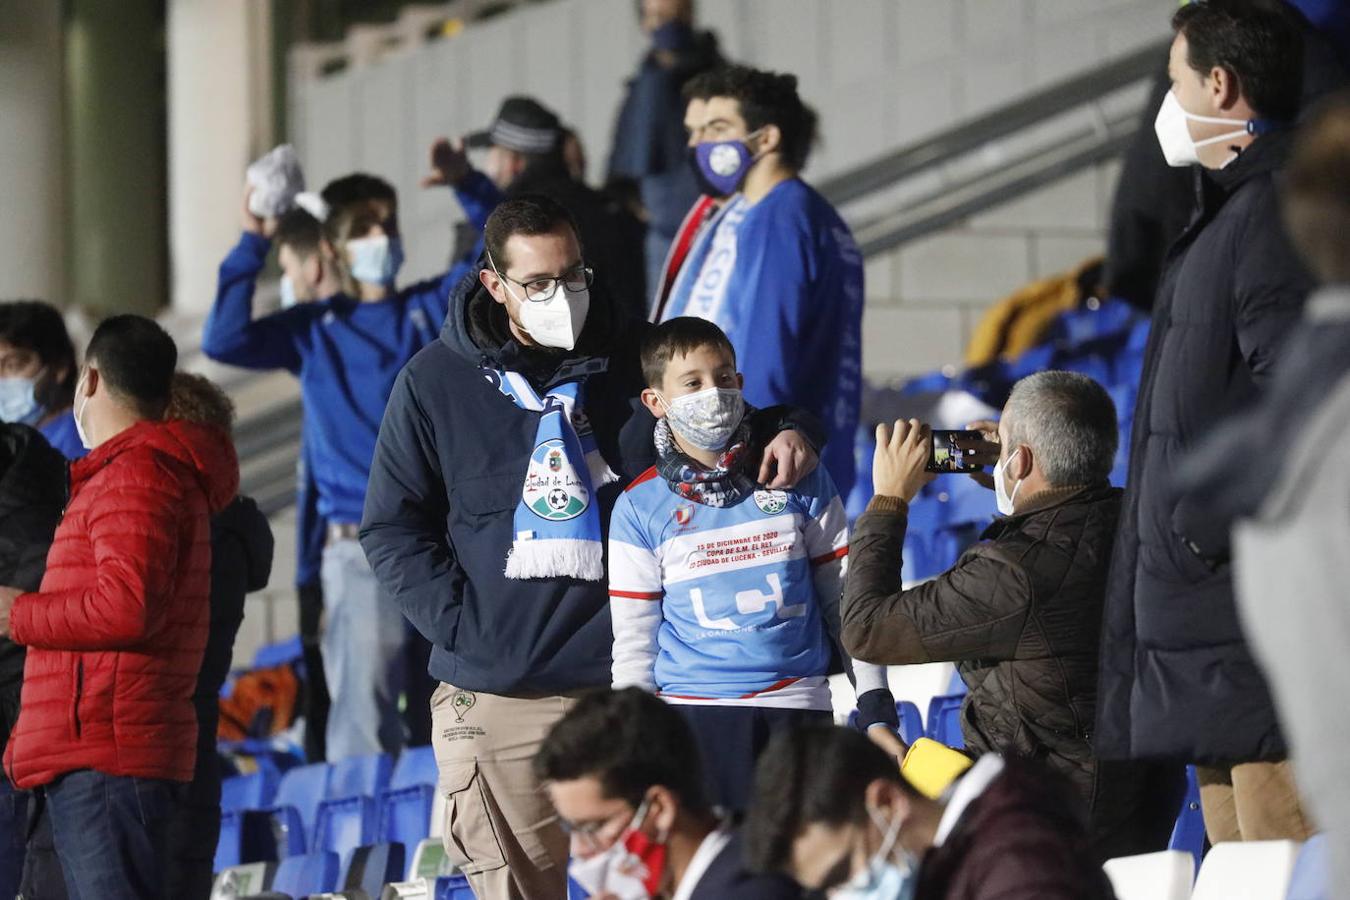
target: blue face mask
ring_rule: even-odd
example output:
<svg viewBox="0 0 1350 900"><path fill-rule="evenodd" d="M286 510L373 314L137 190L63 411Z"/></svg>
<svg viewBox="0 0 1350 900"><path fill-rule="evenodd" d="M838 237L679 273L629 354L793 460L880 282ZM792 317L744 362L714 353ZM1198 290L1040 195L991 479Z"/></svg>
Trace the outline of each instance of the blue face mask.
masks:
<svg viewBox="0 0 1350 900"><path fill-rule="evenodd" d="M753 164L753 155L745 141L731 140L698 143L693 152L693 165L705 193L718 197L727 197L737 192Z"/></svg>
<svg viewBox="0 0 1350 900"><path fill-rule="evenodd" d="M36 425L46 413L45 407L37 402L35 394L36 380L17 377L0 378L0 421L12 424Z"/></svg>
<svg viewBox="0 0 1350 900"><path fill-rule="evenodd" d="M364 283L392 287L396 276L404 260L400 238L383 235L376 235L347 241L346 246L350 259L350 271L353 279Z"/></svg>
<svg viewBox="0 0 1350 900"><path fill-rule="evenodd" d="M913 900L917 885L916 872L913 865L901 866L892 861L891 857L898 840L902 820L898 815L883 830L884 838L881 846L869 861L866 868L855 876L846 884L830 893L831 900ZM869 810L875 825L882 827L879 815Z"/></svg>

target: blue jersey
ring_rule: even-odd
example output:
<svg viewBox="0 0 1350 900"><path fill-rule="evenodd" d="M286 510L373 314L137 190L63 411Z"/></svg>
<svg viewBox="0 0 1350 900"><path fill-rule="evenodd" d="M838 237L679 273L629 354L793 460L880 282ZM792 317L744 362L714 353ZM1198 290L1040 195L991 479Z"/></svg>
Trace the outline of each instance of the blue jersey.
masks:
<svg viewBox="0 0 1350 900"><path fill-rule="evenodd" d="M846 514L828 473L821 466L792 491L757 491L721 509L694 503L675 494L653 468L633 482L618 501L612 515L609 543L610 600L614 633L613 678L615 686L640 685L676 702L752 703L830 710L827 680L831 636L837 633L839 591L848 544Z"/></svg>
<svg viewBox="0 0 1350 900"><path fill-rule="evenodd" d="M731 340L744 376L746 401L760 407L787 403L807 408L825 423L829 438L821 459L842 495L847 496L855 480L854 446L861 399L861 331L864 300L863 260L850 231L833 207L806 183L794 178L780 183L754 205L738 194L704 227L681 268L662 318L696 315L717 323Z"/></svg>
<svg viewBox="0 0 1350 900"><path fill-rule="evenodd" d="M254 286L271 242L246 232L222 264L217 299L203 328L202 351L219 362L255 369L286 369L299 376L304 410L303 428L306 458L318 497L318 512L327 522L360 523L377 435L396 377L416 352L436 339L446 314L451 290L465 270L459 266L442 277L412 285L379 302L363 303L341 294L255 319L251 316Z"/></svg>

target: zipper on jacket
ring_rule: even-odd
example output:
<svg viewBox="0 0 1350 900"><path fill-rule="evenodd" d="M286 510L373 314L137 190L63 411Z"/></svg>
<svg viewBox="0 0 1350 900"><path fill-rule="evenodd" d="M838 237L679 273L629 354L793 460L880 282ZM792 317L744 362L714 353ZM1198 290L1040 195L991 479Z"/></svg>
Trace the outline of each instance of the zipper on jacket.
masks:
<svg viewBox="0 0 1350 900"><path fill-rule="evenodd" d="M81 737L81 728L78 707L82 697L83 679L83 658L77 658L76 663L75 684L74 699L71 711L71 724L73 737L77 739Z"/></svg>

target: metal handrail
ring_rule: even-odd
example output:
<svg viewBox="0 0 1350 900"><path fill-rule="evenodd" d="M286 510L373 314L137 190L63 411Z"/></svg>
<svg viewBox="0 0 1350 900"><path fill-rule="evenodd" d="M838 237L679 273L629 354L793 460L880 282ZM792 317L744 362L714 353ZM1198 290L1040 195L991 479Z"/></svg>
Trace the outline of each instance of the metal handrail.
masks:
<svg viewBox="0 0 1350 900"><path fill-rule="evenodd" d="M830 178L817 185L819 192L835 205L841 205L889 187L954 157L972 152L982 146L1061 115L1067 110L1093 101L1159 72L1170 43L1163 41L1148 45L1090 74L1074 76L1011 104L955 126Z"/></svg>

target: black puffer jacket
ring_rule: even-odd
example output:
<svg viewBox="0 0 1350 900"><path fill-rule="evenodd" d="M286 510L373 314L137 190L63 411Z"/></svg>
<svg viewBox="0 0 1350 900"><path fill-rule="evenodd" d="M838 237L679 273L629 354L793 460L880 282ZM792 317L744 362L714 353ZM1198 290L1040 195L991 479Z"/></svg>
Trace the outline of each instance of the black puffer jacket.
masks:
<svg viewBox="0 0 1350 900"><path fill-rule="evenodd" d="M962 708L962 729L968 749L979 754L995 752L1039 759L1071 781L1091 813L1095 842L1114 856L1162 849L1172 821L1165 813L1156 847L1147 839L1160 831L1138 821L1131 794L1147 773L1139 766L1113 766L1102 772L1091 746L1096 703L1100 623L1110 556L1120 505L1120 490L1105 486L1054 489L1026 498L1017 515L998 519L949 572L903 591L899 563L907 524L907 505L895 498L877 497L857 522L850 541L850 566L841 609L843 647L857 660L892 665L953 661L970 691Z"/></svg>
<svg viewBox="0 0 1350 900"><path fill-rule="evenodd" d="M1171 758L1192 762L1233 762L1280 759L1286 753L1265 681L1251 658L1239 625L1222 537L1213 536L1209 513L1199 502L1172 490L1173 475L1224 417L1254 400L1281 360L1281 343L1296 321L1312 284L1283 231L1276 192L1276 173L1287 155L1290 134L1282 131L1260 137L1224 170L1197 172L1198 212L1170 252L1158 295L1134 420L1127 491L1113 559L1105 614L1096 748L1102 758ZM1257 448L1250 448L1252 465L1260 465Z"/></svg>
<svg viewBox="0 0 1350 900"><path fill-rule="evenodd" d="M38 588L45 570L47 554L67 498L68 484L66 459L34 429L17 424L0 424L0 584L32 591ZM0 749L6 744L18 713L25 657L24 648L0 636Z"/></svg>

